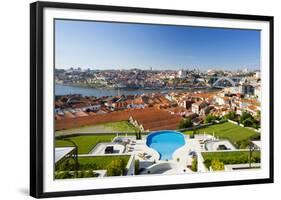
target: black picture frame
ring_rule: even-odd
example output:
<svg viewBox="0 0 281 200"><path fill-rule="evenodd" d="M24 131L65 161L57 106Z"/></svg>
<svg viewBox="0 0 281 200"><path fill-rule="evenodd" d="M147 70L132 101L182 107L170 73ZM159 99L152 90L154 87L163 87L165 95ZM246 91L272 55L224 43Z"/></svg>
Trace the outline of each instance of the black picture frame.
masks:
<svg viewBox="0 0 281 200"><path fill-rule="evenodd" d="M85 195L113 193L134 192L145 191L164 190L194 188L203 187L211 187L235 185L273 183L274 179L273 134L273 64L274 59L273 54L273 16L244 15L240 14L231 14L208 12L187 11L179 10L158 9L129 7L111 6L82 4L66 3L50 2L35 2L30 5L30 195L36 198ZM43 10L45 8L72 9L97 11L111 11L137 13L161 14L165 15L184 16L191 16L209 18L238 19L242 20L265 21L270 23L270 36L269 40L270 48L270 75L269 79L270 91L270 148L270 158L269 162L270 170L270 178L261 179L232 181L225 181L201 183L175 184L171 185L148 186L138 187L114 188L57 192L44 192L43 187L43 170L44 166L43 157L43 107L44 103L43 90L43 81L44 77L43 62L43 17L44 19Z"/></svg>

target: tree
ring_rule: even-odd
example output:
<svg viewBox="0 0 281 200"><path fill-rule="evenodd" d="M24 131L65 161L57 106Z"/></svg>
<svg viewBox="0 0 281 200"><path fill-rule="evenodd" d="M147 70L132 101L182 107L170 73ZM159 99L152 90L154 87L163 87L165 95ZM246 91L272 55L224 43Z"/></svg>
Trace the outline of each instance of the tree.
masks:
<svg viewBox="0 0 281 200"><path fill-rule="evenodd" d="M256 120L254 120L254 123L252 127L256 129L259 129L260 127L260 122Z"/></svg>
<svg viewBox="0 0 281 200"><path fill-rule="evenodd" d="M185 118L187 119L184 119L179 123L178 128L183 129L184 128L188 128L192 127L193 123L192 125L192 122L190 118Z"/></svg>
<svg viewBox="0 0 281 200"><path fill-rule="evenodd" d="M243 112L241 115L239 120L241 124L242 123L244 126L244 121L248 119L252 120L253 118L251 114L247 112Z"/></svg>
<svg viewBox="0 0 281 200"><path fill-rule="evenodd" d="M194 127L193 130L192 134L190 134L190 138L194 138L195 136L196 133L197 135L197 127Z"/></svg>
<svg viewBox="0 0 281 200"><path fill-rule="evenodd" d="M235 112L229 112L228 114L224 115L224 119L227 119L235 121L237 117L237 116Z"/></svg>
<svg viewBox="0 0 281 200"><path fill-rule="evenodd" d="M139 131L137 132L136 133L136 138L137 140L141 140L141 132Z"/></svg>
<svg viewBox="0 0 281 200"><path fill-rule="evenodd" d="M260 110L259 112L258 110L257 113L255 117L253 123L254 121L253 126L256 130L257 129L260 128L261 114Z"/></svg>
<svg viewBox="0 0 281 200"><path fill-rule="evenodd" d="M211 114L210 114L205 118L204 123L209 123L213 122L213 121L218 119L219 118Z"/></svg>
<svg viewBox="0 0 281 200"><path fill-rule="evenodd" d="M246 112L243 112L241 116L240 117L239 122L243 124L245 126L252 127L257 129L260 128L260 112L258 112L256 117L253 117L250 113Z"/></svg>
<svg viewBox="0 0 281 200"><path fill-rule="evenodd" d="M259 123L261 118L261 114L260 110L258 110L255 118L256 118L256 119Z"/></svg>
<svg viewBox="0 0 281 200"><path fill-rule="evenodd" d="M243 123L244 126L251 127L254 125L254 120L250 118L248 118L244 120Z"/></svg>

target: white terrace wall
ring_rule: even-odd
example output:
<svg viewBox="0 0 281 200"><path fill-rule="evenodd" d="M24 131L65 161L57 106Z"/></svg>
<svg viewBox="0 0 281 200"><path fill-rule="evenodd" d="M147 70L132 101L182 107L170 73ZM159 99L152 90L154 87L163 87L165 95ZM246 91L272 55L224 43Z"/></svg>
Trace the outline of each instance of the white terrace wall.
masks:
<svg viewBox="0 0 281 200"><path fill-rule="evenodd" d="M127 175L134 175L135 173L135 155L134 154L132 155L131 156L128 162L126 167L127 173Z"/></svg>
<svg viewBox="0 0 281 200"><path fill-rule="evenodd" d="M228 119L227 121L233 124L238 125L242 127L243 127L247 128L256 132L260 132L261 131L260 127L259 129L257 129L250 127L246 127L241 123L236 122Z"/></svg>

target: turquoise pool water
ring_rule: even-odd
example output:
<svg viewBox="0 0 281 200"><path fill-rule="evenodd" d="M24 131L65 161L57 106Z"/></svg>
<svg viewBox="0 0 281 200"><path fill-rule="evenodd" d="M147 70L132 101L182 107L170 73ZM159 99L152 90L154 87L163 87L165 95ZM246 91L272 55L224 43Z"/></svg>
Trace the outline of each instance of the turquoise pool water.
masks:
<svg viewBox="0 0 281 200"><path fill-rule="evenodd" d="M175 131L157 131L148 135L147 138L146 144L151 148L155 149L160 155L160 160L171 160L172 158L172 156L175 150L185 145L185 139L183 134L179 132Z"/></svg>

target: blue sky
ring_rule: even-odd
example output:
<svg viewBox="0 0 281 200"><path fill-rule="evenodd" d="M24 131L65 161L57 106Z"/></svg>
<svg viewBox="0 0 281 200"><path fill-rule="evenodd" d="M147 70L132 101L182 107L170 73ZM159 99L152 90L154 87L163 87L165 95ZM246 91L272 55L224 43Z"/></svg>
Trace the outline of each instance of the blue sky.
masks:
<svg viewBox="0 0 281 200"><path fill-rule="evenodd" d="M55 68L61 68L80 67L83 69L89 68L96 69L126 69L133 68L150 69L151 66L154 69L189 69L198 68L203 70L208 69L218 69L233 70L246 68L251 69L259 69L260 63L260 31L252 30L225 29L219 28L192 27L186 26L151 25L101 22L61 20L56 20L55 25Z"/></svg>

